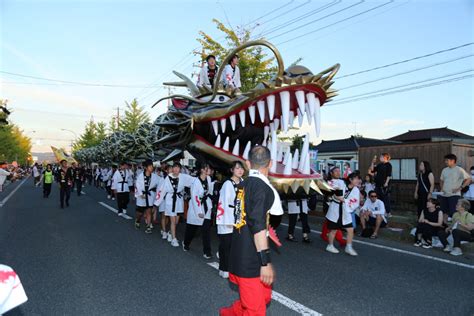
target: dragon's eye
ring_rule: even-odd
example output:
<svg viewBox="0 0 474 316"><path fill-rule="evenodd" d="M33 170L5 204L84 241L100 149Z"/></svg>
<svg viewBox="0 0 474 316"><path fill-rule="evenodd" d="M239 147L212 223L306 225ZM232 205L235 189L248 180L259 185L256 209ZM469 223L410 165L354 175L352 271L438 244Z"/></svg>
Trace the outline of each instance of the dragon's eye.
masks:
<svg viewBox="0 0 474 316"><path fill-rule="evenodd" d="M229 100L230 98L228 96L224 95L217 95L215 99L214 98L213 103L223 103Z"/></svg>

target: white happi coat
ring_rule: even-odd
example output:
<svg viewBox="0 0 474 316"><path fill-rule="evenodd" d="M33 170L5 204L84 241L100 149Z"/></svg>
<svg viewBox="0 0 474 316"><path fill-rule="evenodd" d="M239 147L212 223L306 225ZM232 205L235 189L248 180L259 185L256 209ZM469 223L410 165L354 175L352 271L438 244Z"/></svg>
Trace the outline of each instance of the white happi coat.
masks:
<svg viewBox="0 0 474 316"><path fill-rule="evenodd" d="M343 205L342 214L342 224L345 225L352 223L352 214L359 206L360 192L358 188L354 187L348 195L346 193L348 190L343 180L337 179L329 181L329 184L335 189L343 190L344 201ZM338 201L333 198L330 203L326 218L332 222L337 223L339 218L339 205Z"/></svg>
<svg viewBox="0 0 474 316"><path fill-rule="evenodd" d="M114 174L114 173L113 169L109 169L104 180L105 182L106 180L106 185L111 187L112 185L112 178Z"/></svg>
<svg viewBox="0 0 474 316"><path fill-rule="evenodd" d="M165 214L167 216L177 216L177 214L184 212L184 205L183 194L185 187L190 187L195 178L192 176L180 173L178 185L176 193L178 194L176 199L175 212L173 212L173 200L174 190L171 182L170 177L174 178L171 174L166 177L158 191L156 196L155 205L164 208Z"/></svg>
<svg viewBox="0 0 474 316"><path fill-rule="evenodd" d="M255 177L259 178L264 182L271 188L274 193L274 202L272 206L268 212L272 215L277 216L281 216L284 214L280 197L278 193L274 187L271 184L267 177L263 175L257 170L251 169L249 172L249 177Z"/></svg>
<svg viewBox="0 0 474 316"><path fill-rule="evenodd" d="M234 70L230 64L229 64L225 66L223 73L223 81L224 85L234 88L241 88L240 71L239 67L235 65L235 72Z"/></svg>
<svg viewBox="0 0 474 316"><path fill-rule="evenodd" d="M219 194L219 199L216 218L217 230L218 234L229 234L233 232L233 226L235 222L234 212L236 195L236 191L233 182L229 179L223 183L222 187Z"/></svg>
<svg viewBox="0 0 474 316"><path fill-rule="evenodd" d="M117 193L125 192L129 192L130 191L129 186L130 180L131 182L131 172L128 170L117 170L113 176L112 185L111 189L117 191ZM121 172L123 173L123 178L121 173ZM123 187L122 185L123 182Z"/></svg>
<svg viewBox="0 0 474 316"><path fill-rule="evenodd" d="M142 172L137 178L135 186L136 205L140 207L147 207L152 208L155 200L157 190L160 183L159 178L154 172L151 175L148 192L148 194L146 197L145 186L145 176ZM148 205L146 204L148 199Z"/></svg>
<svg viewBox="0 0 474 316"><path fill-rule="evenodd" d="M301 211L306 214L308 214L309 209L308 205L308 201L307 199L304 199L300 200L288 200L288 214L300 214L300 210ZM300 207L299 203L303 204L302 205L302 209L300 209Z"/></svg>
<svg viewBox="0 0 474 316"><path fill-rule="evenodd" d="M204 86L210 89L212 89L211 83L210 83L208 75L209 66L207 64L202 67L198 78L197 87L204 87ZM214 84L217 77L218 67L216 66L215 72L216 76L214 79Z"/></svg>
<svg viewBox="0 0 474 316"><path fill-rule="evenodd" d="M211 219L212 207L212 201L209 197L203 198L204 193L204 189L200 179L197 176L194 180L191 186L191 199L187 215L187 223L189 224L202 226L204 219ZM210 177L207 177L205 181L207 181L208 186L208 190L207 194L212 194L213 190L213 183L211 183ZM207 212L205 212L204 202L207 206ZM199 214L204 214L203 218L199 218Z"/></svg>

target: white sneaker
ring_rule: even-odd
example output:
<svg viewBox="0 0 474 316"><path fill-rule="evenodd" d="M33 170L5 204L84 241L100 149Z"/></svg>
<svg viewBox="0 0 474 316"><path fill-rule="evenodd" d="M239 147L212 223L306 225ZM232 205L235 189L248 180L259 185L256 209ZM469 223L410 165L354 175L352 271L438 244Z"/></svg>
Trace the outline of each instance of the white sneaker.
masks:
<svg viewBox="0 0 474 316"><path fill-rule="evenodd" d="M171 244L172 247L179 247L179 243L177 239L175 238L176 239L172 239Z"/></svg>
<svg viewBox="0 0 474 316"><path fill-rule="evenodd" d="M458 247L454 247L452 251L449 253L454 256L459 256L463 254L462 250L460 250L462 249Z"/></svg>
<svg viewBox="0 0 474 316"><path fill-rule="evenodd" d="M111 199L111 196L109 195L108 194L107 199Z"/></svg>
<svg viewBox="0 0 474 316"><path fill-rule="evenodd" d="M216 258L219 259L220 259L219 256L219 252L217 250L216 254Z"/></svg>
<svg viewBox="0 0 474 316"><path fill-rule="evenodd" d="M168 242L172 242L173 238L172 234L170 233L168 233L167 236L167 240Z"/></svg>
<svg viewBox="0 0 474 316"><path fill-rule="evenodd" d="M115 198L113 197L110 199L113 201L115 201Z"/></svg>
<svg viewBox="0 0 474 316"><path fill-rule="evenodd" d="M334 247L335 246L330 244L326 247L326 251L336 254L339 253L339 250Z"/></svg>
<svg viewBox="0 0 474 316"><path fill-rule="evenodd" d="M123 209L123 215L127 215L127 213L126 209Z"/></svg>
<svg viewBox="0 0 474 316"><path fill-rule="evenodd" d="M451 246L449 245L448 245L442 250L445 252L451 252L453 250Z"/></svg>
<svg viewBox="0 0 474 316"><path fill-rule="evenodd" d="M163 231L161 232L162 238L163 240L167 240L168 238L168 233Z"/></svg>
<svg viewBox="0 0 474 316"><path fill-rule="evenodd" d="M353 246L346 246L345 249L345 253L350 255L352 256L356 256L358 255L356 251L351 247Z"/></svg>
<svg viewBox="0 0 474 316"><path fill-rule="evenodd" d="M116 214L121 217L122 215L123 214L119 212L119 213Z"/></svg>
<svg viewBox="0 0 474 316"><path fill-rule="evenodd" d="M219 276L225 279L228 279L229 277L229 272L224 271L220 271L219 269Z"/></svg>

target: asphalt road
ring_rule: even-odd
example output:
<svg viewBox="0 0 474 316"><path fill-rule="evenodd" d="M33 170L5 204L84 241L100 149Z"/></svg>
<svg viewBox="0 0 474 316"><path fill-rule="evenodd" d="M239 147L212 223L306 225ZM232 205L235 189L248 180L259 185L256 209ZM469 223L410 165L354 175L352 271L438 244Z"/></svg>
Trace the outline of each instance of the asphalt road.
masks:
<svg viewBox="0 0 474 316"><path fill-rule="evenodd" d="M80 197L73 193L71 199L71 208L59 209L59 189L54 185L50 199L42 199L42 188L34 188L30 178L0 208L0 263L12 266L19 275L29 298L28 302L7 315L216 315L220 307L229 305L238 297L227 281L219 277L216 270L207 264L218 260L207 260L202 257L200 238L195 239L189 252L185 253L179 248L173 248L166 242L161 240L158 229L151 236L134 229L132 220L122 219L98 202L104 202L115 208L114 202L106 199L104 191L88 186L83 190L87 193ZM393 242L380 240L354 245L359 254L356 258L341 254L335 255L324 252L325 244L313 234L313 243L309 245L298 243L285 243L278 254L272 255L278 278L273 289L281 296L272 301L268 309L268 315L297 315L298 305L294 301L313 311L328 315L474 315L474 259L469 255L459 258L454 258L437 250L423 250ZM0 202L20 185L18 181L0 194ZM279 237L284 240L286 226L278 228ZM213 235L213 251L217 251L217 237ZM184 224L180 227L179 237L183 237ZM381 245L387 248L376 248L371 243ZM417 256L411 252L434 257ZM410 252L400 254L397 249ZM433 257L449 261L437 261ZM128 213L133 216L132 207ZM453 264L459 261L463 266Z"/></svg>

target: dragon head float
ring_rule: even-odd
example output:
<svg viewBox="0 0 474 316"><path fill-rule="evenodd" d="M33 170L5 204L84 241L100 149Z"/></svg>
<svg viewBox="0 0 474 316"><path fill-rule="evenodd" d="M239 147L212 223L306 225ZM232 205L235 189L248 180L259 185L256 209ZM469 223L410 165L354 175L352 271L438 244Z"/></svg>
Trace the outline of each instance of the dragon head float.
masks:
<svg viewBox="0 0 474 316"><path fill-rule="evenodd" d="M285 70L281 55L273 45L265 41L250 41L231 51L222 64L226 65L233 55L246 48L259 45L267 47L274 53L278 66L278 72L272 80L259 83L254 89L243 93L236 89L225 88L220 83L223 67L218 70L213 90L203 87L198 88L190 79L180 73L174 72L183 81L166 83L167 85L187 87L191 95L176 94L158 100L153 106L166 99L171 99L172 103L166 113L158 117L154 124L159 127L160 138L154 144L155 148L168 153L162 160L166 161L180 157L185 150L189 151L196 159L206 161L219 170L227 170L233 161L245 161L252 146L259 144L266 146L271 150L273 165L268 178L281 194L295 195L304 193L308 194L311 189L321 193L320 189L330 190L328 184L324 182L322 176L310 168L309 147L309 136L306 135L302 149L292 153L289 148L278 141L277 134L287 132L297 119L300 126L305 115L309 124L314 126L318 136L320 131L320 107L336 95L336 91L330 88L333 83L332 79L340 68L337 64L321 72L314 74L307 68L299 65L290 67Z"/></svg>

